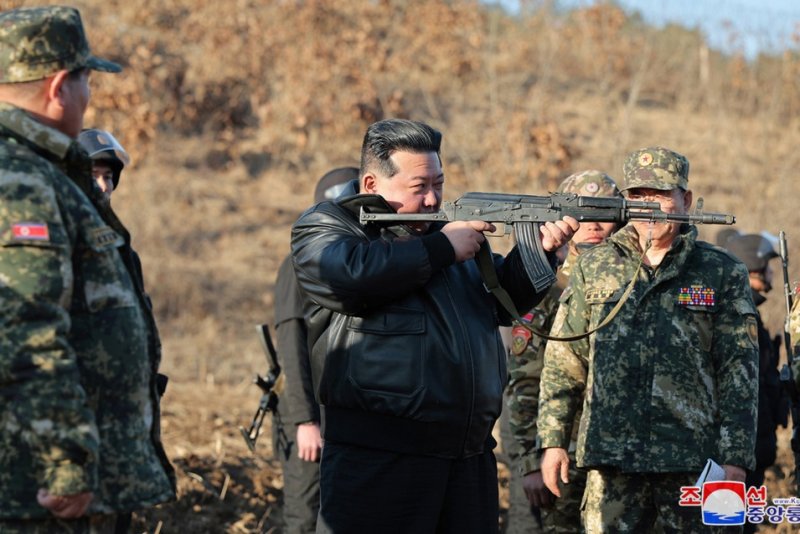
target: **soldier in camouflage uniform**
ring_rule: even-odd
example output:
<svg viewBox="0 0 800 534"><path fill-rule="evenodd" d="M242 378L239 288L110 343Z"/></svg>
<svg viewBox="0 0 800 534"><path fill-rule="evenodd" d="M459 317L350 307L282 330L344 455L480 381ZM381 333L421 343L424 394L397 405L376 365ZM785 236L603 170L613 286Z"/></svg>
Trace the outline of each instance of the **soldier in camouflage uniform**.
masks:
<svg viewBox="0 0 800 534"><path fill-rule="evenodd" d="M704 532L699 508L678 506L681 486L693 486L708 457L723 466L727 480L745 481L745 469L753 469L758 391L758 347L756 315L745 266L725 250L698 240L695 226L643 221L629 224L603 244L581 254L573 270L552 332L562 335L579 334L596 327L620 303L619 313L608 326L577 342L548 342L541 382L538 428L541 447L545 449L541 464L545 485L558 496L558 477L568 483L568 449L575 415L583 402L576 458L578 467L588 469L583 516L587 532L651 532L655 527L667 532ZM687 213L693 195L688 189L688 160L666 148L654 147L635 151L625 159L625 194L629 199L659 201L664 212ZM631 279L635 281L628 299L620 301Z"/></svg>
<svg viewBox="0 0 800 534"><path fill-rule="evenodd" d="M538 411L540 377L543 365L546 340L531 333L525 326L515 323L512 329L512 342L509 359L508 416L511 433L522 452L515 467L523 477L521 486L531 505L538 507L544 532L560 532L571 534L581 531L580 504L585 484L585 474L574 468L575 439L580 412L576 415L575 435L569 449L572 463L570 473L571 483L563 488L561 497L556 500L543 483L539 464L540 452L536 444L536 422ZM580 252L601 243L617 229L616 223L591 223L583 222L568 245L568 254L558 273L558 279L542 302L522 318L528 325L541 332L549 332L556 314L559 299L566 285L570 271ZM613 179L603 172L591 170L573 174L563 181L557 191L587 196L620 196L619 190Z"/></svg>
<svg viewBox="0 0 800 534"><path fill-rule="evenodd" d="M794 353L797 354L800 347L800 284L798 284L793 291L793 305L790 317L790 332Z"/></svg>
<svg viewBox="0 0 800 534"><path fill-rule="evenodd" d="M0 533L53 533L126 532L132 511L175 498L174 474L160 442L158 379L159 352L154 320L135 277L129 235L92 182L91 161L76 141L89 97L89 70L120 72L119 65L91 56L78 11L64 6L9 10L0 14L0 284L3 311L0 323Z"/></svg>
<svg viewBox="0 0 800 534"><path fill-rule="evenodd" d="M793 290L793 305L789 319L789 327L793 358L793 363L792 370L796 385L800 391L800 283L797 283Z"/></svg>
<svg viewBox="0 0 800 534"><path fill-rule="evenodd" d="M754 486L757 488L763 485L765 469L773 465L776 459L777 440L776 431L779 424L786 427L788 423L788 399L784 397L778 369L781 338L772 339L763 322L758 309L767 299L766 295L772 288L773 271L770 265L770 260L779 256L769 239L760 234L732 235L725 243L724 247L744 263L749 270L749 279L753 300L757 309L757 321L759 348L759 374L757 432L755 454L756 466L754 470L747 472L746 487ZM756 532L757 525L753 523L745 523L744 533Z"/></svg>

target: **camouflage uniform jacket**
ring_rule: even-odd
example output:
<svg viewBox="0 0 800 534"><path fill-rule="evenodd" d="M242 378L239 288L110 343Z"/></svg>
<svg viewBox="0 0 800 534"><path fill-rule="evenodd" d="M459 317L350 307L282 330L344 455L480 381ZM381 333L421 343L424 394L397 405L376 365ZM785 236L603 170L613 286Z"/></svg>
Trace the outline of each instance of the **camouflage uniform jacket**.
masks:
<svg viewBox="0 0 800 534"><path fill-rule="evenodd" d="M522 475L539 470L541 453L537 443L537 425L540 382L547 340L533 334L526 328L515 321L512 330L512 343L508 362L509 382L507 389L509 414L509 423L512 435L523 450L519 464ZM557 282L553 285L545 298L521 319L528 325L539 331L548 333L553 325L559 303L559 299L566 286L571 268L577 259L577 255L571 248L569 255L559 270ZM581 416L578 412L574 429L575 439L577 435L577 422ZM570 444L570 451L574 451L576 442L574 438Z"/></svg>
<svg viewBox="0 0 800 534"><path fill-rule="evenodd" d="M541 389L538 425L542 447L567 447L578 403L585 393L578 440L577 467L612 467L628 472L665 472L700 471L707 458L749 469L754 468L758 375L757 322L745 266L724 250L696 239L697 229L685 226L656 270L643 266L631 295L611 324L587 338L571 343L550 342L547 346ZM625 227L606 242L580 255L561 305L566 308L561 334L581 333L597 325L616 304L635 273L641 254L635 227Z"/></svg>
<svg viewBox="0 0 800 534"><path fill-rule="evenodd" d="M793 362L792 369L796 387L800 390L800 283L794 289L794 300L789 319L789 329L793 354Z"/></svg>
<svg viewBox="0 0 800 534"><path fill-rule="evenodd" d="M160 442L157 393L158 339L144 293L140 290L127 232L107 205L94 207L86 194L93 194L90 160L72 139L32 119L26 112L0 103L0 299L3 308L0 327L0 518L45 518L51 514L35 502L38 487L60 496L92 490L94 496L89 513L127 512L174 498L174 476Z"/></svg>

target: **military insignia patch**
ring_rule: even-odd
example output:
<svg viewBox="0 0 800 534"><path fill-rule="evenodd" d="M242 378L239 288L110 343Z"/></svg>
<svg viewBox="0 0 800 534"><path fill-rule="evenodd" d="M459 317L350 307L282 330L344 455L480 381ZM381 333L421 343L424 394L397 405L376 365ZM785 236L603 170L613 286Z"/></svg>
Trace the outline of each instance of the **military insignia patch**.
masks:
<svg viewBox="0 0 800 534"><path fill-rule="evenodd" d="M601 288L593 288L587 290L585 294L586 302L590 304L602 303L610 300L617 295L618 290Z"/></svg>
<svg viewBox="0 0 800 534"><path fill-rule="evenodd" d="M715 289L699 285L691 285L693 286L680 288L680 291L678 297L678 304L686 306L706 306L710 307L716 305L715 296Z"/></svg>
<svg viewBox="0 0 800 534"><path fill-rule="evenodd" d="M111 228L107 226L99 227L90 230L90 238L94 247L103 247L110 244L122 244L116 242L121 240L120 236Z"/></svg>
<svg viewBox="0 0 800 534"><path fill-rule="evenodd" d="M758 330L756 318L749 314L746 318L746 325L748 336L755 347L759 346L758 345Z"/></svg>
<svg viewBox="0 0 800 534"><path fill-rule="evenodd" d="M13 240L26 240L49 241L49 230L46 223L26 222L21 222L12 225L12 236Z"/></svg>
<svg viewBox="0 0 800 534"><path fill-rule="evenodd" d="M514 355L518 356L525 352L532 337L531 332L523 326L515 326L512 330L512 343L511 350Z"/></svg>
<svg viewBox="0 0 800 534"><path fill-rule="evenodd" d="M584 188L587 193L593 194L598 192L599 191L599 187L598 183L594 182L589 182L591 183L586 184L585 188Z"/></svg>
<svg viewBox="0 0 800 534"><path fill-rule="evenodd" d="M640 154L638 161L639 165L643 167L649 166L653 161L653 155L648 152L647 152Z"/></svg>

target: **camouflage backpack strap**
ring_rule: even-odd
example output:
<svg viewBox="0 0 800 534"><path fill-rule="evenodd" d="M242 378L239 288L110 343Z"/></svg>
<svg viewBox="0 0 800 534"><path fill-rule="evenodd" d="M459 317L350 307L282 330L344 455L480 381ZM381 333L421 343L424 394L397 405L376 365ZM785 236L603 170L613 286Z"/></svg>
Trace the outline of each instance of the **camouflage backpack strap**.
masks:
<svg viewBox="0 0 800 534"><path fill-rule="evenodd" d="M568 336L555 336L539 331L523 321L507 291L500 284L492 260L488 242L484 241L481 246L476 258L486 289L491 292L509 314L522 326L538 337L552 341L572 342L585 338L607 326L614 319L630 296L640 273L646 252L649 248L649 241L639 260L635 273L618 302L605 318L594 328L585 332Z"/></svg>

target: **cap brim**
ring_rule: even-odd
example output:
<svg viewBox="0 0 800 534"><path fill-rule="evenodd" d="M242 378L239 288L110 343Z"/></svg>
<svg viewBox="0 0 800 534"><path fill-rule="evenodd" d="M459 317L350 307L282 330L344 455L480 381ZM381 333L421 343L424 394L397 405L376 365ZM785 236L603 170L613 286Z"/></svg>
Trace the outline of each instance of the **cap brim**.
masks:
<svg viewBox="0 0 800 534"><path fill-rule="evenodd" d="M662 183L658 183L643 181L636 183L632 183L621 188L620 187L620 192L626 192L631 189L642 188L647 189L651 189L665 191L670 191L674 189L678 189L680 187L678 185L674 185L670 186Z"/></svg>
<svg viewBox="0 0 800 534"><path fill-rule="evenodd" d="M92 70L113 73L118 73L122 71L122 67L117 63L102 59L95 56L89 56L86 62L86 67Z"/></svg>

